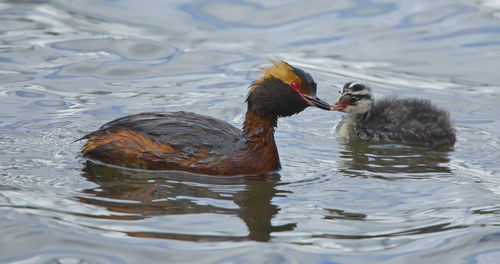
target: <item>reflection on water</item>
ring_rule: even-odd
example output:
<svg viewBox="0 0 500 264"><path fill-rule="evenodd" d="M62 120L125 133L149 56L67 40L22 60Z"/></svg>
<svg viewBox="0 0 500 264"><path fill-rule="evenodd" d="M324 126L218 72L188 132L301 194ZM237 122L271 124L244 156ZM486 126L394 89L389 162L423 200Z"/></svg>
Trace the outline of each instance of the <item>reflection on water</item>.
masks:
<svg viewBox="0 0 500 264"><path fill-rule="evenodd" d="M406 177L417 177L421 174L428 173L447 174L451 174L451 170L449 164L450 160L449 155L453 149L447 147L438 149L415 147L405 145L376 143L358 140L351 140L343 143L340 152L341 162L340 171L348 175L359 176L377 175L382 178L394 179L399 176Z"/></svg>
<svg viewBox="0 0 500 264"><path fill-rule="evenodd" d="M196 214L209 214L236 215L246 224L248 236L225 236L222 231L220 235L212 236L192 234L127 232L131 236L165 238L194 241L233 241L242 240L269 241L272 232L289 231L294 229L294 223L277 226L271 225L271 219L279 212L279 208L270 201L277 196L285 197L287 192L276 190L281 176L277 175L266 178L224 178L197 176L190 175L182 172L150 172L124 169L105 166L88 161L82 174L86 179L99 185L90 189L82 190L86 195L79 195L77 198L84 203L105 208L111 212L121 213L99 217L116 220L138 220L160 215L184 215L196 217Z"/></svg>

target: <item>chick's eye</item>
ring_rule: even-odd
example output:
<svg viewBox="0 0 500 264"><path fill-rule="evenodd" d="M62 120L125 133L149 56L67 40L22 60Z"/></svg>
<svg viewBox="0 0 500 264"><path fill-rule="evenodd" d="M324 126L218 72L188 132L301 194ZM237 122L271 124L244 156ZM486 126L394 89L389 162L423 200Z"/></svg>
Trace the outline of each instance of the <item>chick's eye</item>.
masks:
<svg viewBox="0 0 500 264"><path fill-rule="evenodd" d="M290 84L290 87L296 90L299 89L299 85L296 81L292 81Z"/></svg>

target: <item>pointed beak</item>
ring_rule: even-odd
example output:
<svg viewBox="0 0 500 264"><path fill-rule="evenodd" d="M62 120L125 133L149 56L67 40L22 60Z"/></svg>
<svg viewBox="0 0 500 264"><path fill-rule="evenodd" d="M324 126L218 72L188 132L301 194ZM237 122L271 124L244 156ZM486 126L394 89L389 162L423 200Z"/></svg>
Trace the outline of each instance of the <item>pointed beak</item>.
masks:
<svg viewBox="0 0 500 264"><path fill-rule="evenodd" d="M315 96L304 95L304 97L309 105L318 107L318 108L326 110L331 110L331 106L326 102L322 100Z"/></svg>

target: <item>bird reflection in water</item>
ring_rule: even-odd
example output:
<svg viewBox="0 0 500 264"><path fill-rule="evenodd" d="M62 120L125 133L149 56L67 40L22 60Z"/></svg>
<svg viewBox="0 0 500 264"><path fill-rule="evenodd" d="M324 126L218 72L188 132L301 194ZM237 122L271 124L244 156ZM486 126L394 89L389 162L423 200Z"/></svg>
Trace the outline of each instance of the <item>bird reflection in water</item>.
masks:
<svg viewBox="0 0 500 264"><path fill-rule="evenodd" d="M342 142L343 146L340 151L340 157L342 160L339 170L344 173L351 176L359 176L381 178L389 180L395 180L399 178L414 178L429 177L430 174L435 175L447 175L451 174L451 170L449 166L449 154L452 150L452 147L433 148L415 147L397 144L387 144L368 142L360 140L351 140Z"/></svg>
<svg viewBox="0 0 500 264"><path fill-rule="evenodd" d="M238 241L243 240L270 241L272 232L288 231L293 230L297 224L292 223L274 227L271 223L272 218L279 212L279 208L270 202L275 196L286 196L286 191L281 191L276 188L280 185L279 175L260 177L237 177L226 178L193 176L183 172L169 171L156 172L132 170L106 166L89 161L88 160L82 174L87 180L98 185L94 188L83 190L83 194L76 197L84 203L105 208L109 211L118 213L99 217L116 220L139 220L160 215L188 215L209 213L239 216L247 226L248 236L201 235L193 234L178 234L155 232L127 232L128 236L161 238L192 241ZM203 200L233 201L238 208L221 207L209 202L200 204L196 201Z"/></svg>

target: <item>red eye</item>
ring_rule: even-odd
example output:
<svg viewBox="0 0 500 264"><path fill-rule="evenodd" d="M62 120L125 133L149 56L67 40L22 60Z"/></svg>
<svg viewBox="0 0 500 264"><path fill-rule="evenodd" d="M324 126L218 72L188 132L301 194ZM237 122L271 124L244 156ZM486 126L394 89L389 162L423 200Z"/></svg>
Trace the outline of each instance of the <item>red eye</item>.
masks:
<svg viewBox="0 0 500 264"><path fill-rule="evenodd" d="M299 88L299 84L295 81L292 81L290 84L290 87L296 90L300 89Z"/></svg>

